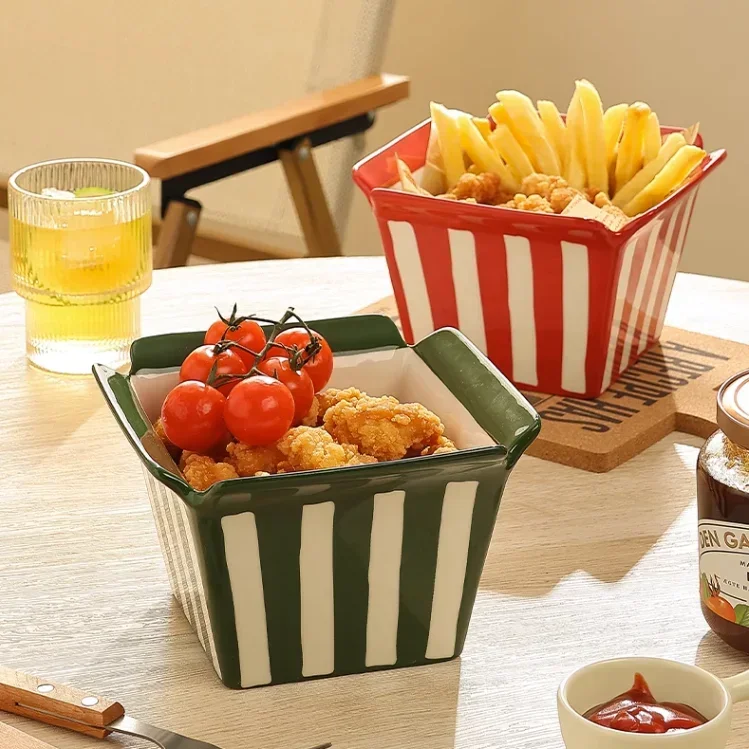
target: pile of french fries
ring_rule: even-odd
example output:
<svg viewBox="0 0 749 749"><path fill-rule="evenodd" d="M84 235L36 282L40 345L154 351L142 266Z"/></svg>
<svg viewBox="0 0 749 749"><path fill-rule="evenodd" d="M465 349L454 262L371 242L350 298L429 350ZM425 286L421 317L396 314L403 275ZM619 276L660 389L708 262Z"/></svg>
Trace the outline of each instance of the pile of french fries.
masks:
<svg viewBox="0 0 749 749"><path fill-rule="evenodd" d="M519 91L505 90L496 93L497 102L489 106L488 117L479 117L431 103L432 128L425 168L417 186L419 190L434 195L449 192L467 171L494 173L508 193L520 192L523 179L534 173L563 177L570 187L588 195L603 194L628 217L633 217L655 206L681 185L706 156L705 151L694 145L698 126L662 138L658 115L645 103L619 104L604 110L599 93L588 80L578 80L564 120L553 102L542 100L535 107L530 99Z"/></svg>

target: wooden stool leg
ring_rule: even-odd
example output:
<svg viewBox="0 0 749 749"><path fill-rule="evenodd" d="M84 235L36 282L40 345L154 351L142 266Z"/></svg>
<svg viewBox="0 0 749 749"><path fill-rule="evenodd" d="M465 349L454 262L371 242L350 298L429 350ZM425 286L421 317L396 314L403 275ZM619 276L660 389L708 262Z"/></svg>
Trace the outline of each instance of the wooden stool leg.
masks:
<svg viewBox="0 0 749 749"><path fill-rule="evenodd" d="M308 139L303 139L292 149L280 149L279 154L308 250L308 254L315 257L341 255L341 248L337 233L324 193L314 159L312 148Z"/></svg>
<svg viewBox="0 0 749 749"><path fill-rule="evenodd" d="M202 207L197 201L186 199L170 201L163 221L160 228L158 241L154 249L153 265L155 269L172 267L185 266L191 251Z"/></svg>

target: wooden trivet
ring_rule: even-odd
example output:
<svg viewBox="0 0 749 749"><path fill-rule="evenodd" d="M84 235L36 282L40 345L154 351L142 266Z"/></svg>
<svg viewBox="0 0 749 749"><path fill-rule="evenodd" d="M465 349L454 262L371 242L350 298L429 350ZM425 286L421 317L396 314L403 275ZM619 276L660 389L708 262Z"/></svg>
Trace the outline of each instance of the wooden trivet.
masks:
<svg viewBox="0 0 749 749"><path fill-rule="evenodd" d="M715 430L716 391L726 378L749 367L749 345L664 326L659 344L650 349L599 398L588 400L534 393L523 393L542 417L543 426L539 436L527 451L529 455L594 472L607 472L638 454L675 430L706 438ZM388 297L364 309L360 312L386 314L399 324L394 298Z"/></svg>

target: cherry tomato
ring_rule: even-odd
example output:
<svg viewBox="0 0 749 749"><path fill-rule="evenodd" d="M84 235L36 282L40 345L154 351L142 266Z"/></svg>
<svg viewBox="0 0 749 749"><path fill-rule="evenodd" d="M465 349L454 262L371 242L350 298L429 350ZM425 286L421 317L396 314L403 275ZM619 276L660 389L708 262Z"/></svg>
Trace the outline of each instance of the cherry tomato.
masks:
<svg viewBox="0 0 749 749"><path fill-rule="evenodd" d="M731 603L721 596L712 595L706 600L706 604L709 609L719 616L732 622L736 622L736 616L735 611Z"/></svg>
<svg viewBox="0 0 749 749"><path fill-rule="evenodd" d="M225 436L226 426L224 422L225 396L216 389L199 381L187 381L180 383L169 392L162 406L161 417L165 433L170 442L183 449L203 453L207 452Z"/></svg>
<svg viewBox="0 0 749 749"><path fill-rule="evenodd" d="M181 382L192 380L207 382L209 375L214 364L217 364L216 377L224 375L241 375L247 373L248 368L238 354L231 348L216 354L213 345L204 345L197 348L186 357L180 369L179 377ZM227 397L238 381L232 381L218 387L217 389Z"/></svg>
<svg viewBox="0 0 749 749"><path fill-rule="evenodd" d="M290 390L279 381L265 375L257 375L242 381L235 387L227 398L224 416L226 425L237 440L251 446L256 446L269 444L281 438L291 426L294 417L295 403Z"/></svg>
<svg viewBox="0 0 749 749"><path fill-rule="evenodd" d="M333 353L326 340L313 330L312 333L318 338L321 345L321 350L305 364L303 369L309 376L312 381L315 392L322 390L328 382L333 370ZM295 345L301 350L310 343L310 336L303 327L295 327L283 331L276 336L276 341L290 347ZM272 352L274 356L283 356L276 351Z"/></svg>
<svg viewBox="0 0 749 749"><path fill-rule="evenodd" d="M288 388L294 398L295 406L293 425L299 425L310 410L314 397L314 387L312 381L306 371L306 367L296 372L291 366L289 359L278 357L273 357L260 363L257 369L265 374L278 380Z"/></svg>
<svg viewBox="0 0 749 749"><path fill-rule="evenodd" d="M241 321L238 325L229 327L223 322L219 320L212 324L206 333L204 339L204 344L215 344L224 337L224 339L234 341L254 352L259 353L266 343L266 336L259 323L252 320ZM234 352L242 359L248 370L254 365L254 356L238 349Z"/></svg>

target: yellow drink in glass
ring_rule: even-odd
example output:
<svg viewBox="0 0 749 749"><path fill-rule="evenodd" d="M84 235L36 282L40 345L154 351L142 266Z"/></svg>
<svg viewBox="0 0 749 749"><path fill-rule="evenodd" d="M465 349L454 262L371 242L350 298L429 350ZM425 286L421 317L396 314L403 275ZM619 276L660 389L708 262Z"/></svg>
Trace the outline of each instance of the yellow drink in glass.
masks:
<svg viewBox="0 0 749 749"><path fill-rule="evenodd" d="M117 367L127 362L129 346L140 330L140 295L150 286L152 267L151 232L151 206L148 174L133 165L114 161L76 159L43 163L22 170L11 177L9 193L11 254L14 289L26 300L27 355L33 364L55 372L88 373L95 362Z"/></svg>

